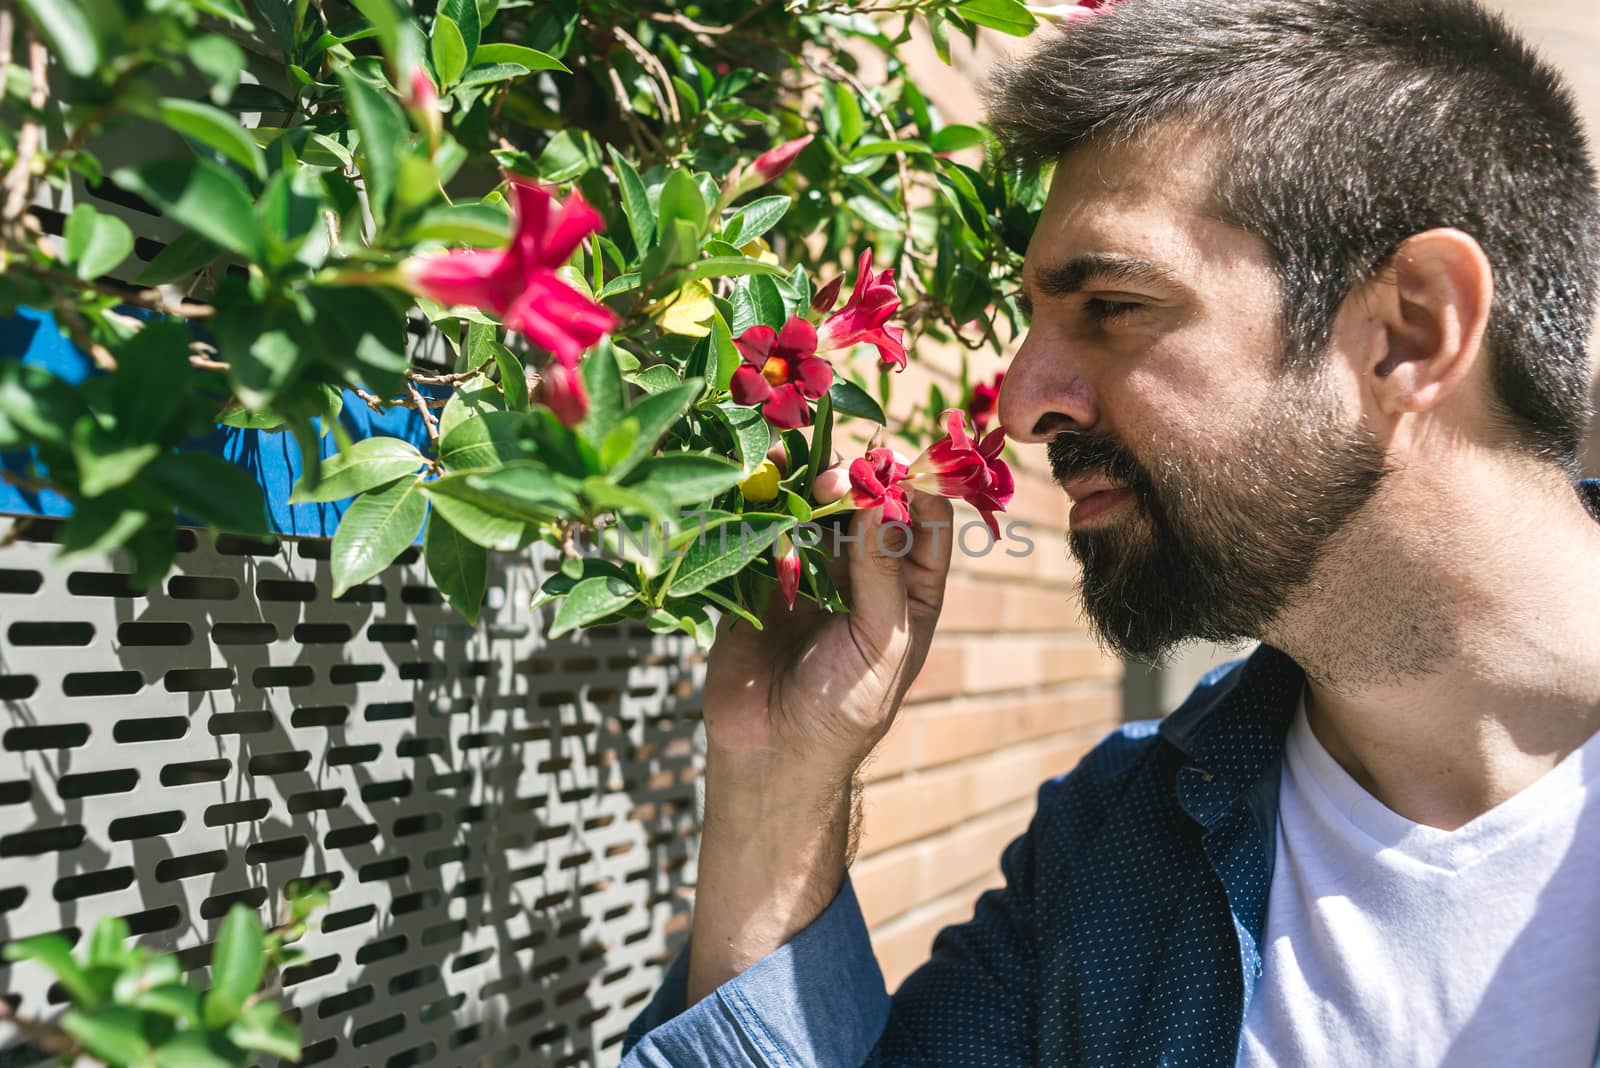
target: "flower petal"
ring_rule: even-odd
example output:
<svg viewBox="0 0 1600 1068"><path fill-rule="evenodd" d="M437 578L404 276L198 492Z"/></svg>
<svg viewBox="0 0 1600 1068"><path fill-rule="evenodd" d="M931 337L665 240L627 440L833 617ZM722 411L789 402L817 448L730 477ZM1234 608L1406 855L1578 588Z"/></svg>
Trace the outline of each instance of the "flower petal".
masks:
<svg viewBox="0 0 1600 1068"><path fill-rule="evenodd" d="M772 387L756 367L747 364L741 366L734 371L730 381L730 391L736 403L743 405L754 405L765 401L772 394Z"/></svg>
<svg viewBox="0 0 1600 1068"><path fill-rule="evenodd" d="M791 316L785 323L780 331L772 348L772 354L791 362L814 355L817 348L817 332L810 322L798 316Z"/></svg>
<svg viewBox="0 0 1600 1068"><path fill-rule="evenodd" d="M588 204L580 192L574 190L551 221L538 251L538 264L554 269L564 265L582 240L590 234L604 230L604 220L600 213Z"/></svg>
<svg viewBox="0 0 1600 1068"><path fill-rule="evenodd" d="M792 365L792 370L797 372L798 385L802 393L809 399L817 399L827 392L835 378L833 366L826 360L818 357L808 357L798 361L798 365Z"/></svg>
<svg viewBox="0 0 1600 1068"><path fill-rule="evenodd" d="M794 429L811 423L811 413L809 405L795 385L785 385L773 389L771 394L762 405L762 413L769 423L780 429Z"/></svg>
<svg viewBox="0 0 1600 1068"><path fill-rule="evenodd" d="M732 341L747 364L758 369L763 367L773 351L776 333L771 327L760 325L751 327Z"/></svg>

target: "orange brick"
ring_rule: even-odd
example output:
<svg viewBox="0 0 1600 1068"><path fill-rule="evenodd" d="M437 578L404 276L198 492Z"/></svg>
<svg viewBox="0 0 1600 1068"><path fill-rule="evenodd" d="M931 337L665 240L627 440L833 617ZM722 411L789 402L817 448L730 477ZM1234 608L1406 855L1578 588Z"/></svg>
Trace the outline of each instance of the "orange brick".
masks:
<svg viewBox="0 0 1600 1068"><path fill-rule="evenodd" d="M966 651L967 663L965 692L971 694L1028 688L1037 685L1043 677L1040 659L1041 647L1037 641L1024 638L1007 638L1000 640L969 643Z"/></svg>
<svg viewBox="0 0 1600 1068"><path fill-rule="evenodd" d="M961 640L940 636L936 636L922 670L909 688L906 698L907 704L951 696L961 692L964 680L965 660Z"/></svg>
<svg viewBox="0 0 1600 1068"><path fill-rule="evenodd" d="M1049 642L1043 658L1043 682L1050 683L1077 680L1104 679L1121 679L1123 670L1120 660L1103 652L1091 637Z"/></svg>
<svg viewBox="0 0 1600 1068"><path fill-rule="evenodd" d="M1031 746L993 754L966 765L966 779L963 785L965 797L964 809L969 816L980 815L1032 794L1043 780L1054 773L1038 774L1042 755Z"/></svg>
<svg viewBox="0 0 1600 1068"><path fill-rule="evenodd" d="M866 922L869 926L875 926L920 904L925 896L916 892L921 869L920 859L914 850L904 849L858 861L850 869L850 876Z"/></svg>
<svg viewBox="0 0 1600 1068"><path fill-rule="evenodd" d="M921 762L923 767L934 767L970 756L989 752L1004 744L1005 715L1002 709L986 704L979 706L965 706L953 708L930 708L923 710L919 717L922 736Z"/></svg>
<svg viewBox="0 0 1600 1068"><path fill-rule="evenodd" d="M991 583L977 581L956 574L949 581L939 623L940 633L979 632L991 633L1001 629L1005 612L1005 591Z"/></svg>
<svg viewBox="0 0 1600 1068"><path fill-rule="evenodd" d="M895 846L952 826L963 817L966 794L962 787L962 773L959 766L951 770L935 772L908 778L866 784L863 806L863 827L858 856L863 859Z"/></svg>
<svg viewBox="0 0 1600 1068"><path fill-rule="evenodd" d="M1004 628L1009 631L1044 631L1062 633L1078 628L1081 620L1080 602L1076 596L1055 588L1044 588L1030 585L1008 587L1004 593Z"/></svg>

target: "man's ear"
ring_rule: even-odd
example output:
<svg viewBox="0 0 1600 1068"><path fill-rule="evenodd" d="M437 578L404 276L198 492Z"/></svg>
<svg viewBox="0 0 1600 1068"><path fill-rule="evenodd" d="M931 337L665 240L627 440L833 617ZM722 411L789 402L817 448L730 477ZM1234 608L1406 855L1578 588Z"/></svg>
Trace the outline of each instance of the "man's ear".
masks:
<svg viewBox="0 0 1600 1068"><path fill-rule="evenodd" d="M1366 386L1382 412L1390 416L1432 409L1470 374L1481 353L1493 299L1494 284L1492 267L1478 241L1460 230L1445 228L1418 233L1402 242L1385 266L1369 284L1366 305L1374 327L1362 357Z"/></svg>

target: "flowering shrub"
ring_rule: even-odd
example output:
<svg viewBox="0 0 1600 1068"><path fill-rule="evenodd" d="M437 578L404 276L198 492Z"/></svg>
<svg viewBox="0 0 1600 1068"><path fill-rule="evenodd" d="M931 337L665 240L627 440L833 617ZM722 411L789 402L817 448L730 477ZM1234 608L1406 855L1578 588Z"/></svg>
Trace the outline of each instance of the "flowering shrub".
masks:
<svg viewBox="0 0 1600 1068"><path fill-rule="evenodd" d="M1043 197L1039 177L1004 169L984 128L942 123L899 54L919 23L947 63L952 35L1028 34L1039 16L1065 22L1070 4L1032 10L1016 0L926 0L876 11L836 0L710 0L690 5L584 0L444 0L415 9L392 0L25 0L0 8L5 117L0 123L0 314L45 308L98 369L80 385L0 358L0 450L27 454L5 477L62 493L74 507L61 535L65 554L127 549L141 585L169 570L179 514L222 530L267 534L261 491L242 471L185 445L218 423L294 435L303 467L292 501L348 502L330 552L336 595L376 574L421 536L428 570L450 605L475 620L485 591L488 555L548 542L566 555L537 598L555 604L551 634L628 617L708 642L715 609L755 620L773 590L840 608L817 551L798 543L796 525L850 508L875 507L903 519L908 485L970 499L992 524L1011 494L997 430L974 442L958 410L984 397L932 395L918 423L888 429L931 449L909 465L884 448L834 464L835 419L883 424L888 390L923 336L999 351L1020 325L1011 285ZM125 222L82 201L63 219L38 208L40 187L74 184L161 214L182 229L147 265L131 258L135 238ZM426 449L389 436L353 440L339 418L345 395L375 408L412 407L427 427ZM428 326L444 340L448 364L420 362L409 340ZM888 73L869 82L859 72L871 52ZM324 434L339 448L319 461Z"/></svg>

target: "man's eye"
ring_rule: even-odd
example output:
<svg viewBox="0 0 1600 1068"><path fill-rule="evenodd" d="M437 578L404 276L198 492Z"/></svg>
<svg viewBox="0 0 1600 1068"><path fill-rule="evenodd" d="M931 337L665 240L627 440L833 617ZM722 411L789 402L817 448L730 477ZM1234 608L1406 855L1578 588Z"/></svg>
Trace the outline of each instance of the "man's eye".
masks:
<svg viewBox="0 0 1600 1068"><path fill-rule="evenodd" d="M1119 318L1142 309L1142 305L1132 302L1115 301L1096 298L1090 298L1085 301L1084 305L1085 309L1091 317L1099 321L1105 321Z"/></svg>

